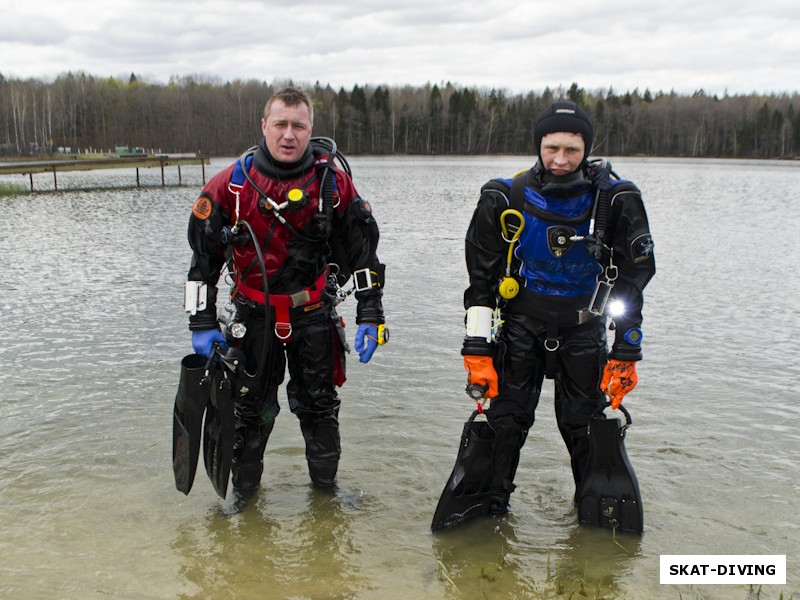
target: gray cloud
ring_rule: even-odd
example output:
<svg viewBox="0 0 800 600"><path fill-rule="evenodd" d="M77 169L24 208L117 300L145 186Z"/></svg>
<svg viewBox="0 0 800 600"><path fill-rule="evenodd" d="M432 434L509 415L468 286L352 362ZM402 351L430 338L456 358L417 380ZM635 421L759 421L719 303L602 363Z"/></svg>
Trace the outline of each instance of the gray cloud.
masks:
<svg viewBox="0 0 800 600"><path fill-rule="evenodd" d="M100 76L134 72L166 83L172 75L204 74L224 80L241 79L315 81L348 88L355 84L416 85L445 82L518 91L570 85L573 81L586 88L674 90L686 93L702 88L711 93L783 92L797 90L800 77L800 4L786 0L768 0L758 3L730 0L720 7L689 0L645 4L637 0L574 0L568 4L499 0L492 2L408 0L399 6L375 0L353 0L346 3L312 0L299 4L251 0L204 1L174 0L168 4L154 0L81 0L68 3L42 0L34 5L14 5L4 9L4 31L0 38L0 72L7 76L49 78L63 72L81 70Z"/></svg>

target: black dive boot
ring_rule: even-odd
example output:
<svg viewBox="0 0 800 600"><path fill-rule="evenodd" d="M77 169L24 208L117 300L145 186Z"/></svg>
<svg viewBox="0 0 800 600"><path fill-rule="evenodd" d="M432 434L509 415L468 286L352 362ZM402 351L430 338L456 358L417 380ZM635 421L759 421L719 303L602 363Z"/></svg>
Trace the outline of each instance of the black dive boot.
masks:
<svg viewBox="0 0 800 600"><path fill-rule="evenodd" d="M241 402L237 407L236 435L234 449L233 463L231 469L233 488L242 495L254 492L259 487L263 471L263 458L268 440L274 427L276 417L279 411L276 404L269 404L259 410L254 408L250 402Z"/></svg>
<svg viewBox="0 0 800 600"><path fill-rule="evenodd" d="M340 453L340 445L339 426L335 416L312 421L301 421L301 428L306 444L306 456L309 470L309 474L314 485L320 488L330 488L335 485Z"/></svg>
<svg viewBox="0 0 800 600"><path fill-rule="evenodd" d="M238 465L234 458L231 471L233 488L241 495L247 495L252 493L259 487L263 471L263 460L256 464Z"/></svg>
<svg viewBox="0 0 800 600"><path fill-rule="evenodd" d="M516 426L507 426L502 421L494 423L496 434L494 449L494 475L492 481L492 495L489 508L489 514L497 516L507 514L510 509L509 501L510 495L516 487L513 482L519 462L521 448L527 436L527 432L521 430Z"/></svg>

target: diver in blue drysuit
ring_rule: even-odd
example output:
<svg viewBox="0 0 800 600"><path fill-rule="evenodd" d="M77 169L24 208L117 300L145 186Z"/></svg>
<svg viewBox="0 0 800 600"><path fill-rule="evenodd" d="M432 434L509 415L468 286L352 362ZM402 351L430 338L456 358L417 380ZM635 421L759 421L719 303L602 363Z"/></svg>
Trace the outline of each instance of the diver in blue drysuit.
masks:
<svg viewBox="0 0 800 600"><path fill-rule="evenodd" d="M467 328L462 350L469 386L480 389L490 402L487 416L496 433L490 515L507 513L522 446L533 423L544 377L555 380L555 411L559 429L569 453L577 492L588 456L587 426L591 417L605 401L605 391L615 409L637 382L635 364L641 357L643 290L656 271L652 240L640 191L633 183L617 179L605 161L587 161L593 138L593 125L587 113L573 102L559 101L544 110L537 119L533 137L540 158L531 169L512 179L494 179L484 185L466 235L466 259L470 283L464 294ZM607 306L624 306L624 311L613 317L614 341L609 354L607 344L607 317L601 305L610 289ZM507 261L511 232L519 227L507 209L517 209L524 220L511 261ZM499 309L500 334L492 334L498 320L494 309Z"/></svg>

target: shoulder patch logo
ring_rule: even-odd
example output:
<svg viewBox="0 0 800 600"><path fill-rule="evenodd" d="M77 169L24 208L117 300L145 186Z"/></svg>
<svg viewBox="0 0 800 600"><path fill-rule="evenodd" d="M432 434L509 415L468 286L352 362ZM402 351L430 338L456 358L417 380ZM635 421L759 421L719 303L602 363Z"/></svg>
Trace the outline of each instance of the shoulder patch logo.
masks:
<svg viewBox="0 0 800 600"><path fill-rule="evenodd" d="M651 235L648 232L647 234L643 234L634 239L630 246L631 256L634 263L638 263L648 259L653 255L654 245Z"/></svg>
<svg viewBox="0 0 800 600"><path fill-rule="evenodd" d="M212 209L211 202L208 198L204 196L200 196L195 202L193 207L192 212L194 216L201 220L205 220L211 215Z"/></svg>

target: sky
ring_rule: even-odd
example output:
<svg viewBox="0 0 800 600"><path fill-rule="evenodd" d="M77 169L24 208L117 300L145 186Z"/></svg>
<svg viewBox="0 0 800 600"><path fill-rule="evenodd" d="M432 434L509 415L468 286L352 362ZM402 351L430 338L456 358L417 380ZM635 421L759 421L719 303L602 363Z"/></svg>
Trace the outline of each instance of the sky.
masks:
<svg viewBox="0 0 800 600"><path fill-rule="evenodd" d="M673 0L666 2L647 0L533 0L404 0L397 2L370 0L307 0L302 2L243 0L0 0L0 72L5 78L52 80L61 73L82 71L92 76L128 78L131 73L150 83L168 83L171 77L200 76L215 81L250 80L329 84L335 89L357 85L421 86L430 83L505 90L514 94L577 85L589 91L611 88L618 93L636 89L691 94L701 89L709 95L800 93L800 0Z"/></svg>

